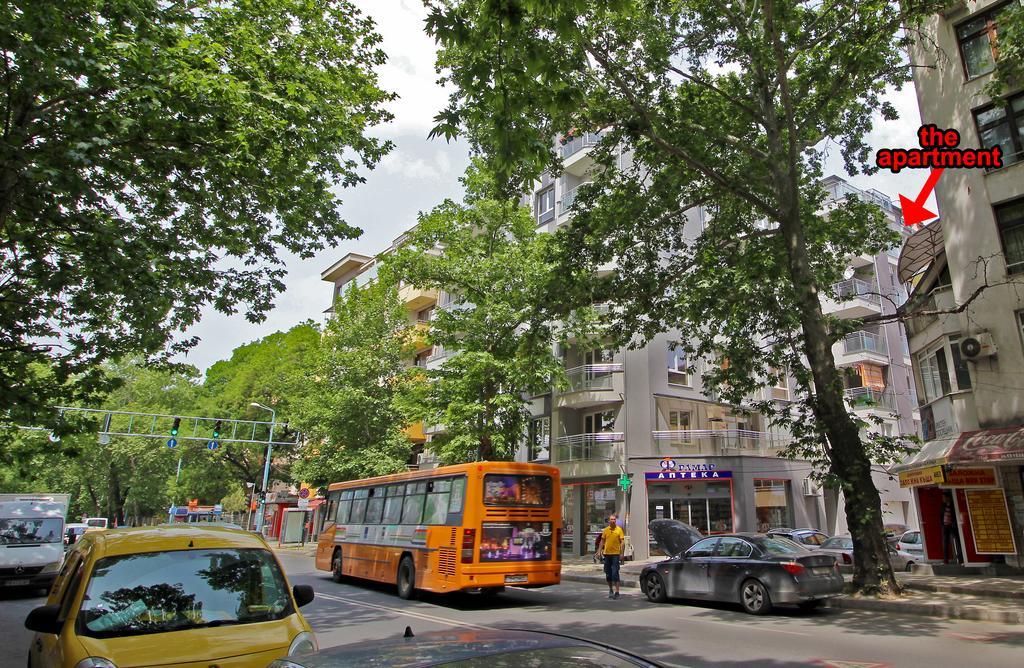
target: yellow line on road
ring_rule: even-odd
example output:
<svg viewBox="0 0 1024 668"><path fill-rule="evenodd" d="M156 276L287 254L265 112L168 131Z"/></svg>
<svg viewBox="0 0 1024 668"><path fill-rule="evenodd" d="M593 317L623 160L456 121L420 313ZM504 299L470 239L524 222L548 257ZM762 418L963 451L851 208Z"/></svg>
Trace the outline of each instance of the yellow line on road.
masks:
<svg viewBox="0 0 1024 668"><path fill-rule="evenodd" d="M406 616L450 626L476 629L481 630L493 630L494 627L483 626L422 613L375 604L318 592L315 597L349 604L393 613L397 615Z"/></svg>

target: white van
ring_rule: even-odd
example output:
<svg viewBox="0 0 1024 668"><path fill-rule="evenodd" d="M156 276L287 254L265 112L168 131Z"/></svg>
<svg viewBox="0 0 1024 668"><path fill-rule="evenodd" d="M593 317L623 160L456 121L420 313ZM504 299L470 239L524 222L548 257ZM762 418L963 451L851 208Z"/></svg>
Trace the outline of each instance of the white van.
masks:
<svg viewBox="0 0 1024 668"><path fill-rule="evenodd" d="M60 568L64 555L64 518L66 503L53 500L0 500L0 588L23 587L50 588Z"/></svg>

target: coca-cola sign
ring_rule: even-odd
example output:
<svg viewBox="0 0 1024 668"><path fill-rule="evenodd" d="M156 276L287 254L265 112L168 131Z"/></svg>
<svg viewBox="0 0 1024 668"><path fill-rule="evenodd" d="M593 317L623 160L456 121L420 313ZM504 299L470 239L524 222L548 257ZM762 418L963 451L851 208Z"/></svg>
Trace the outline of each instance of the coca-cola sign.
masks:
<svg viewBox="0 0 1024 668"><path fill-rule="evenodd" d="M1024 460L1024 426L964 432L951 449L948 458L950 462L1004 461L1009 460Z"/></svg>

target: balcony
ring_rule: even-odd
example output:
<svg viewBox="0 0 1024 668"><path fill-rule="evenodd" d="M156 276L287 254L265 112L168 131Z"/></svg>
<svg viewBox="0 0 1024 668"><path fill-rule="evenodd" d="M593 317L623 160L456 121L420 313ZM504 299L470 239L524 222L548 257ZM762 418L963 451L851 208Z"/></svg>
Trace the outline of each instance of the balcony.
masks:
<svg viewBox="0 0 1024 668"><path fill-rule="evenodd" d="M582 177L593 162L588 156L589 151L585 150L598 144L601 140L603 135L599 132L587 132L572 138L561 145L560 152L565 172Z"/></svg>
<svg viewBox="0 0 1024 668"><path fill-rule="evenodd" d="M659 445L665 444L675 454L719 456L740 455L774 456L791 440L785 437L767 432L736 429L714 429L710 430L661 430L652 432L652 436Z"/></svg>
<svg viewBox="0 0 1024 668"><path fill-rule="evenodd" d="M410 285L403 285L398 292L399 298L407 310L418 311L438 302L438 290L426 290Z"/></svg>
<svg viewBox="0 0 1024 668"><path fill-rule="evenodd" d="M837 366L851 366L867 362L879 365L887 365L889 361L885 337L869 331L856 331L847 334L843 340L835 344L833 351Z"/></svg>
<svg viewBox="0 0 1024 668"><path fill-rule="evenodd" d="M624 366L620 363L608 363L604 364L584 365L566 370L569 386L566 392L575 392L601 390L612 390L613 373L622 373Z"/></svg>
<svg viewBox="0 0 1024 668"><path fill-rule="evenodd" d="M578 186L563 193L559 206L558 213L561 215L568 213L575 199L578 190Z"/></svg>
<svg viewBox="0 0 1024 668"><path fill-rule="evenodd" d="M624 434L620 432L602 432L598 433L585 433L559 437L556 441L557 462L598 461L613 461L617 459L619 449L616 444L624 442Z"/></svg>
<svg viewBox="0 0 1024 668"><path fill-rule="evenodd" d="M895 396L891 390L881 390L865 387L848 388L844 392L847 401L852 403L855 411L863 410L884 413L889 413L897 410Z"/></svg>
<svg viewBox="0 0 1024 668"><path fill-rule="evenodd" d="M828 297L822 297L822 305L823 311L841 318L859 318L882 312L882 302L876 286L857 278L853 278L834 284L833 289L837 296L835 301Z"/></svg>

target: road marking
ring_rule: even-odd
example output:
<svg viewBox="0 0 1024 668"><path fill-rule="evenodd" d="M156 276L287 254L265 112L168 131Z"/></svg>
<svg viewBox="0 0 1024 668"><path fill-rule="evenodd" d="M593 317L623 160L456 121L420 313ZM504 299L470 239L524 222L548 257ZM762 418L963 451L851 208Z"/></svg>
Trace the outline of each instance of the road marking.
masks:
<svg viewBox="0 0 1024 668"><path fill-rule="evenodd" d="M427 621L458 627L470 628L480 630L492 630L495 628L450 619L413 611L394 608L390 607L356 600L317 592L316 597L349 604L383 611L387 611L398 615L407 616Z"/></svg>
<svg viewBox="0 0 1024 668"><path fill-rule="evenodd" d="M713 620L704 619L697 617L675 617L682 621L695 621L704 623L724 625L736 628L742 628L744 631L754 629L769 632L778 633L801 636L809 636L813 634L808 633L796 632L759 626L760 625L743 624Z"/></svg>

